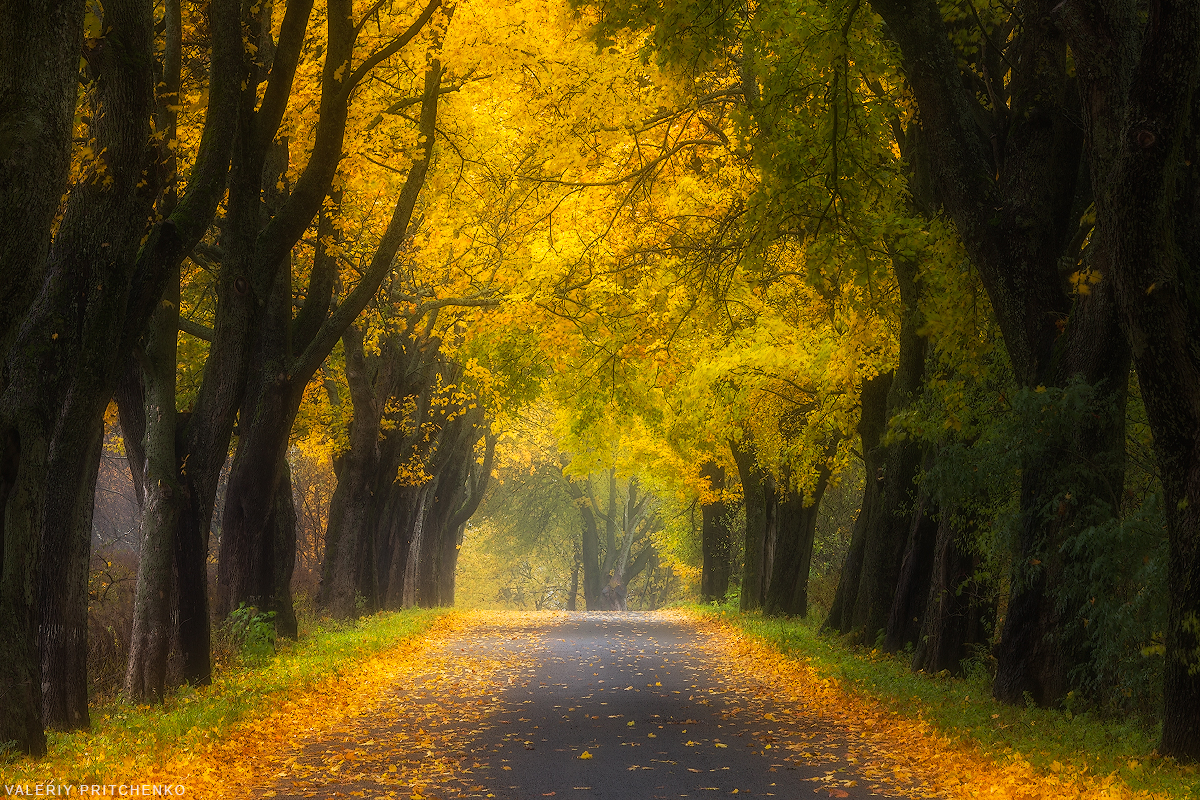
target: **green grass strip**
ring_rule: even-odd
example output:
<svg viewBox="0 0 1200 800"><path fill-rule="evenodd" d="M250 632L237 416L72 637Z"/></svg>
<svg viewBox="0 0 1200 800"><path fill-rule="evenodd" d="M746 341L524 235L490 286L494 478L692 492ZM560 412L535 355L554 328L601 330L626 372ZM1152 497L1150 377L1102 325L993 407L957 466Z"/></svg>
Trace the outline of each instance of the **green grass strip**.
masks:
<svg viewBox="0 0 1200 800"><path fill-rule="evenodd" d="M1195 766L1182 766L1155 753L1157 733L1121 720L1099 718L1093 714L1006 705L991 698L989 677L982 671L965 679L911 672L908 657L847 645L834 636L819 633L817 619L779 619L713 606L691 606L692 613L729 623L786 655L806 662L820 677L839 679L846 687L879 700L889 709L909 717L920 716L948 738L974 743L984 755L1002 762L1019 757L1047 774L1052 772L1106 776L1113 774L1132 789L1178 798L1200 798L1200 773Z"/></svg>
<svg viewBox="0 0 1200 800"><path fill-rule="evenodd" d="M406 639L422 635L447 609L383 612L348 624L327 620L311 621L297 641L281 641L275 654L264 658L235 659L231 665L217 669L211 686L195 688L186 685L170 693L161 706L134 706L117 700L92 708L92 730L66 733L48 732L48 755L40 760L9 754L0 761L0 793L4 784L83 784L113 782L114 775L136 775L140 767L162 762L171 752L190 751L225 737L235 725L266 715L274 699L310 688L329 676L347 670Z"/></svg>

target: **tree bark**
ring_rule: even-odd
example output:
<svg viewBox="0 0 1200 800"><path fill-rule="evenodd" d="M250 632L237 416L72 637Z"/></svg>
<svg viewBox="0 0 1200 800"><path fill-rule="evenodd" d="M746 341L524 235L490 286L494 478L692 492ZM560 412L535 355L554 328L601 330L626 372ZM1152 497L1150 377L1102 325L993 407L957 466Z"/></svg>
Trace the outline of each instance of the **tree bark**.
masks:
<svg viewBox="0 0 1200 800"><path fill-rule="evenodd" d="M1186 761L1200 761L1200 457L1200 348L1200 310L1193 276L1200 261L1200 151L1195 138L1200 119L1200 8L1186 0L1161 0L1150 4L1146 21L1133 4L1095 0L1073 0L1056 9L1076 60L1089 145L1090 173L1096 196L1098 239L1111 259L1111 271L1104 274L1112 280L1122 325L1131 345L1162 480L1169 544L1167 629L1165 633L1164 695L1165 707L1159 752Z"/></svg>
<svg viewBox="0 0 1200 800"><path fill-rule="evenodd" d="M578 550L575 550L572 564L571 577L566 604L566 610L573 612L577 610L577 602L579 589L580 557Z"/></svg>
<svg viewBox="0 0 1200 800"><path fill-rule="evenodd" d="M485 428L481 428L480 433L484 441L484 454L481 462L477 463L474 454L475 441L471 445L470 451L466 454L467 468L465 497L447 524L444 534L439 587L439 605L449 607L455 605L455 581L458 556L463 540L466 524L477 510L487 490L494 456L497 437Z"/></svg>
<svg viewBox="0 0 1200 800"><path fill-rule="evenodd" d="M934 567L935 542L938 526L935 517L936 509L927 489L923 486L918 493L916 503L911 515L908 537L900 567L884 640L884 648L888 653L903 649L907 644L917 642L922 630L922 619L930 595L930 582ZM931 449L926 456L926 470L931 464Z"/></svg>
<svg viewBox="0 0 1200 800"><path fill-rule="evenodd" d="M101 156L85 168L92 172L72 190L47 261L47 280L27 322L44 316L48 336L39 343L23 337L39 325L24 328L16 345L43 347L48 340L60 346L58 367L40 379L49 392L40 399L56 415L49 445L41 537L43 554L39 594L41 608L42 722L46 727L67 730L88 727L86 660L87 577L91 542L91 516L104 413L128 354L120 345L129 322L138 250L161 185L154 168L155 152L149 142L154 104L153 20L150 7L139 0L124 0L104 6L104 35L89 60L96 80L88 129Z"/></svg>
<svg viewBox="0 0 1200 800"><path fill-rule="evenodd" d="M1070 588L1063 585L1071 548L1063 546L1084 527L1100 523L1119 507L1124 478L1125 413L1130 355L1115 321L1113 283L1104 280L1077 300L1057 358L1056 382L1066 385L1068 375L1096 389L1092 413L1083 414L1073 430L1055 433L1048 428L1043 435L1053 446L1024 465L1021 478L1021 524L1010 581L1010 594L997 649L997 674L992 688L995 698L1012 703L1024 703L1027 696L1044 707L1056 704L1070 690L1069 672L1087 654L1065 632L1061 598ZM1100 263L1101 248L1092 262L1107 274L1107 266Z"/></svg>
<svg viewBox="0 0 1200 800"><path fill-rule="evenodd" d="M810 497L793 489L777 503L777 526L773 566L762 611L767 615L807 617L808 612L808 582L817 521L822 497L828 485L831 472L828 464L836 452L838 441L837 437L826 447L825 458L818 467L818 479Z"/></svg>
<svg viewBox="0 0 1200 800"><path fill-rule="evenodd" d="M51 240L51 226L68 181L77 96L79 59L83 41L84 0L29 0L23 3L6 3L0 10L0 217L5 223L0 228L0 354L6 353L14 340L22 318L41 285ZM0 740L10 740L0 730ZM25 736L10 739L25 741Z"/></svg>
<svg viewBox="0 0 1200 800"><path fill-rule="evenodd" d="M962 676L965 661L973 655L973 646L989 642L995 620L996 598L994 588L985 584L977 574L979 560L965 538L971 534L972 522L953 507L939 509L928 593L912 663L912 670L935 674L946 670L956 676Z"/></svg>
<svg viewBox="0 0 1200 800"><path fill-rule="evenodd" d="M752 438L748 437L741 444L730 441L730 447L737 467L742 488L745 511L745 528L744 561L740 608L743 612L755 610L762 607L768 589L771 568L767 561L767 547L768 523L774 511L776 500L773 483L769 474L758 467Z"/></svg>
<svg viewBox="0 0 1200 800"><path fill-rule="evenodd" d="M702 557L701 598L703 602L721 601L728 591L732 568L731 560L732 550L731 534L726 521L730 511L728 503L721 501L702 505ZM713 461L708 461L701 467L701 475L708 480L712 491L721 492L725 487L725 469Z"/></svg>
<svg viewBox="0 0 1200 800"><path fill-rule="evenodd" d="M176 456L177 420L175 410L177 358L179 283L177 275L170 293L153 316L142 367L145 386L144 442L137 448L126 447L130 456L140 451L145 454L144 467L138 469L144 487L138 569L134 600L133 623L124 689L127 700L135 703L162 702L171 637L170 609L174 588L174 536L186 499L178 482L179 466Z"/></svg>
<svg viewBox="0 0 1200 800"><path fill-rule="evenodd" d="M999 56L1022 67L1010 71L1007 83L994 83L990 109L983 108L959 66L959 57L986 59L987 48L974 55L955 52L939 6L931 0L871 0L900 49L906 78L917 103L937 191L987 289L1018 385L1065 387L1078 379L1118 402L1128 374L1121 374L1123 356L1110 299L1101 291L1073 298L1059 272L1061 263L1077 264L1079 243L1087 240L1084 213L1097 180L1080 182L1083 141L1077 121L1079 97L1068 64L1066 42L1054 22L1055 0L1024 0L1011 13L1022 22ZM1071 656L1058 650L1062 634L1055 596L1063 590L1054 582L1064 571L1055 567L1048 578L1043 554L1057 552L1073 530L1078 506L1068 503L1066 519L1044 514L1064 492L1063 475L1093 469L1092 455L1111 452L1117 430L1082 434L1103 439L1057 454L1050 463L1031 459L1023 467L1021 506L1025 526L1013 552L1013 590L998 651L999 664L993 693L1001 700L1020 703L1027 695L1046 705L1058 701ZM1106 274L1104 247L1092 242L1101 255L1092 258L1101 274ZM1103 474L1077 498L1109 477Z"/></svg>
<svg viewBox="0 0 1200 800"><path fill-rule="evenodd" d="M391 347L384 342L375 379L382 392L378 395L369 372L360 331L351 325L343 336L347 380L353 409L349 447L338 463L338 482L331 504L326 535L325 570L318 602L337 618L346 619L356 617L355 592L360 580L364 548L362 540L369 532L368 528L371 499L371 482L379 465L380 452L379 439L383 407L391 395L387 371L392 371Z"/></svg>
<svg viewBox="0 0 1200 800"><path fill-rule="evenodd" d="M589 500L591 493L590 485L586 497L578 482L564 474L564 483L565 487L580 511L582 525L581 536L581 556L583 567L583 581L585 609L590 611L595 610L602 610L603 602L601 591L604 582L599 558L600 544L599 530L592 504ZM586 480L590 483L590 475Z"/></svg>
<svg viewBox="0 0 1200 800"><path fill-rule="evenodd" d="M879 524L876 520L881 508L880 499L883 481L883 453L880 448L880 441L887 424L887 400L892 377L890 372L864 381L861 391L861 412L858 427L864 463L865 479L862 503L856 520L847 554L841 570L834 600L823 626L846 634L854 628L854 610L859 591L865 549L869 532Z"/></svg>
<svg viewBox="0 0 1200 800"><path fill-rule="evenodd" d="M862 632L862 643L870 646L885 629L896 592L903 552L907 541L912 510L918 491L916 481L921 459L921 445L910 436L888 444L877 445L882 451L876 480L879 492L871 497L879 506L868 515L871 525L864 529L863 558L851 624ZM892 262L903 305L897 364L888 386L883 423L874 437L882 437L891 419L909 408L919 393L924 379L925 339L917 333L920 323L918 306L920 297L916 262L900 257L893 257Z"/></svg>

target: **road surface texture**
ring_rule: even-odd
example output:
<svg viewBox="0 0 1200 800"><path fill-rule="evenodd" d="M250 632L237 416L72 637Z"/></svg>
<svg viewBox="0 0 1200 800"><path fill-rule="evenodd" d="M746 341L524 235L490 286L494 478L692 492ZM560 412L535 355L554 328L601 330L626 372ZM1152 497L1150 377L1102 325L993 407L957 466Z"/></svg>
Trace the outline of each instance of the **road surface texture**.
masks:
<svg viewBox="0 0 1200 800"><path fill-rule="evenodd" d="M714 798L720 796L803 798L898 797L870 744L842 725L808 715L793 693L745 670L726 640L728 633L683 614L625 613L578 613L550 615L495 615L430 647L423 674L406 678L372 706L298 748L259 796L279 798L497 798L501 800L637 798Z"/></svg>

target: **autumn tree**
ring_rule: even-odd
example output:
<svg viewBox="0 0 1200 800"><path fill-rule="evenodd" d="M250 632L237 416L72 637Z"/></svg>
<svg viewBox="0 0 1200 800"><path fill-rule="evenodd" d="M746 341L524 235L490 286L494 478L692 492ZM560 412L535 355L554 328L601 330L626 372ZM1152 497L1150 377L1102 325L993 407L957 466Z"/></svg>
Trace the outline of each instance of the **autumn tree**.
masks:
<svg viewBox="0 0 1200 800"><path fill-rule="evenodd" d="M1050 10L1050 21L1066 40L1075 64L1087 144L1087 162L1095 198L1097 243L1122 326L1132 351L1151 426L1162 482L1170 551L1164 687L1165 708L1160 752L1191 761L1200 760L1200 624L1200 560L1198 519L1200 472L1195 456L1200 427L1197 423L1196 299L1191 287L1198 254L1196 231L1200 177L1196 151L1197 82L1200 77L1200 9L1187 2L1152 2L1145 11L1128 2L1069 2Z"/></svg>
<svg viewBox="0 0 1200 800"><path fill-rule="evenodd" d="M17 138L3 161L12 172L13 198L42 197L5 221L6 258L20 258L24 266L6 265L6 274L30 281L6 285L6 380L2 402L9 477L5 486L4 635L11 648L0 690L6 698L0 736L32 753L43 751L42 724L59 729L88 726L85 663L87 569L95 477L104 412L126 362L180 260L203 234L221 196L234 126L234 94L241 43L235 3L214 2L210 16L211 85L206 120L186 187L177 183L166 133L171 129L178 83L180 30L178 6L167 3L159 50L152 3L132 2L108 5L83 42L83 4L56 4L54 8L6 7L6 33L13 36L4 53L5 101L28 116L19 128L37 140ZM72 153L72 126L80 51L86 55L86 110L80 119L84 145ZM58 206L72 154L79 172L56 227L36 214ZM45 180L27 195L18 189L34 173ZM36 58L22 58L22 47L46 45ZM29 63L45 65L44 72L27 81ZM18 238L33 245L12 249Z"/></svg>
<svg viewBox="0 0 1200 800"><path fill-rule="evenodd" d="M148 486L147 504L166 509L161 537L174 548L177 608L186 679L199 684L209 681L209 603L205 563L218 478L226 461L235 421L242 421L227 496L215 612L220 616L242 601L275 612L282 633L296 633L288 586L294 555L294 519L290 489L276 492L286 474L285 447L306 383L381 282L403 240L429 162L442 69L434 57L419 80L420 135L424 136L363 278L333 304L339 272L326 227L311 260L306 298L293 319L292 250L322 209L341 160L352 96L367 75L418 37L438 11L438 2L423 5L407 17L353 21L350 3L330 5L322 42L308 34L313 3L297 2L278 10L268 5L255 6L243 22L253 34L254 58L244 61L239 106L242 121L230 173L228 201L218 237L192 256L215 268L217 303L211 326L178 323L209 342L199 387L191 406L173 425L163 416L127 414L126 440L154 442L174 465L174 478ZM298 72L309 75L315 65L320 98L311 138L297 143L309 156L297 173L289 172L291 137L281 132ZM154 375L173 376L174 370L165 364L140 375L145 397L170 396L171 389L155 385ZM143 669L137 663L152 654L156 664L164 654L134 646L130 674ZM156 572L157 587L146 596L161 597L170 575ZM145 673L157 676L161 669L151 665Z"/></svg>

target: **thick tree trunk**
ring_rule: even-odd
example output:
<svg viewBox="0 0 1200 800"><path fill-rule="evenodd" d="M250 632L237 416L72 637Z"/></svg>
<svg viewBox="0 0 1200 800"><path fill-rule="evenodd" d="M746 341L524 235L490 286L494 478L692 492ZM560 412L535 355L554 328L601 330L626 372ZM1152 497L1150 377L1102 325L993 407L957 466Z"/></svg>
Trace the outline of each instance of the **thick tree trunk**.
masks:
<svg viewBox="0 0 1200 800"><path fill-rule="evenodd" d="M2 488L4 492L3 537L2 583L0 587L0 647L6 655L0 665L0 741L15 742L19 749L32 755L44 755L46 744L41 720L42 712L41 670L37 639L38 624L37 581L40 568L40 530L41 494L38 490L45 477L47 438L42 432L49 426L33 424L27 417L18 424L6 413L3 437Z"/></svg>
<svg viewBox="0 0 1200 800"><path fill-rule="evenodd" d="M170 216L155 227L138 257L139 267L150 279L138 296L148 318L159 300L153 288L155 274L164 282L177 278L180 263L206 233L219 202L224 198L238 110L238 87L245 77L242 68L243 43L238 0L213 0L208 17L211 54L208 101L204 128L185 194L176 204L174 188L169 194ZM197 413L177 414L177 457L181 468L168 483L178 489L171 500L180 504L171 538L173 545L176 631L183 658L183 677L195 686L209 683L211 675L207 585L208 536L213 500L229 439L215 446L211 431L193 421L207 421L214 416L212 397L221 395L210 388L200 393L209 399L197 403ZM144 409L134 409L143 402L134 377L118 395L123 428L144 430ZM159 130L168 131L172 128L175 83L165 75L159 115ZM179 42L168 40L164 66L169 71ZM167 34L174 38L173 20L167 19ZM132 350L137 330L125 337ZM169 167L175 165L173 154L162 162ZM169 18L177 9L174 2L168 2ZM141 436L134 436L134 450L139 448Z"/></svg>
<svg viewBox="0 0 1200 800"><path fill-rule="evenodd" d="M997 700L1023 704L1027 695L1041 705L1055 705L1070 689L1069 674L1086 654L1064 632L1063 598L1072 590L1062 583L1068 570L1069 540L1087 526L1100 523L1119 507L1124 478L1125 414L1130 354L1116 324L1112 281L1103 281L1076 301L1066 335L1060 343L1055 384L1066 385L1072 378L1097 388L1090 413L1082 414L1074 429L1053 434L1054 419L1047 419L1042 433L1030 432L1054 444L1024 465L1021 480L1021 527L1010 580L1010 593L997 652L997 672L992 691Z"/></svg>
<svg viewBox="0 0 1200 800"><path fill-rule="evenodd" d="M208 579L209 529L216 484L212 484L212 495L205 496L206 484L192 479L192 472L188 470L179 475L181 488L184 498L184 508L173 537L176 592L176 622L183 663L183 677L192 686L201 686L211 684L211 632ZM189 427L185 420L181 420L181 429L186 431Z"/></svg>
<svg viewBox="0 0 1200 800"><path fill-rule="evenodd" d="M379 355L368 357L363 350L360 331L349 327L343 337L353 414L350 447L337 463L338 484L331 504L318 602L339 618L351 617L359 612L356 593L364 599L366 609L402 608L404 581L417 488L395 482L402 463L423 447L419 423L415 432L405 433L408 427L399 423L381 435L384 409L395 399L416 397L412 422L423 420L428 412L438 345L437 340L419 342L410 331L417 320L409 319L410 332L382 340Z"/></svg>
<svg viewBox="0 0 1200 800"><path fill-rule="evenodd" d="M296 550L296 517L292 487L290 467L285 457L282 463L280 482L276 492L271 515L266 524L273 550L272 562L273 574L273 609L276 613L275 628L279 635L294 640L298 634L298 623L295 613L292 594L290 588L295 566Z"/></svg>
<svg viewBox="0 0 1200 800"><path fill-rule="evenodd" d="M127 454L144 453L145 464L137 470L144 484L138 571L134 602L133 623L124 689L127 700L135 703L162 702L171 637L170 610L173 596L175 543L173 536L181 518L186 500L178 480L176 394L179 282L176 274L172 292L153 316L142 368L145 386L144 419L144 440L138 448L127 447Z"/></svg>
<svg viewBox="0 0 1200 800"><path fill-rule="evenodd" d="M434 477L427 485L427 500L419 526L411 541L406 573L406 603L425 607L453 605L454 572L462 527L477 507L486 484L483 476L476 471L475 446L483 434L481 409L461 410L448 422L444 422L432 457L426 468ZM489 435L485 449L484 466L489 472L496 439Z"/></svg>
<svg viewBox="0 0 1200 800"><path fill-rule="evenodd" d="M102 417L98 417L93 429L75 437L56 436L57 457L51 456L45 520L48 526L59 526L56 537L43 536L45 555L42 564L41 597L41 634L39 642L42 668L42 722L47 729L62 730L88 729L90 725L87 698L87 633L88 583L94 491L103 439ZM50 549L49 543L62 542L59 549Z"/></svg>
<svg viewBox="0 0 1200 800"><path fill-rule="evenodd" d="M817 521L821 500L828 485L831 472L827 464L838 446L835 440L827 449L825 462L818 467L818 478L811 497L793 490L777 504L777 528L772 572L766 593L763 611L767 615L807 617L808 612L808 582Z"/></svg>
<svg viewBox="0 0 1200 800"><path fill-rule="evenodd" d="M338 483L331 503L326 538L324 573L318 602L337 618L345 619L356 616L355 593L360 582L365 540L370 534L371 483L379 466L379 439L382 405L389 397L377 398L370 381L360 332L351 326L343 337L347 376L354 413L350 434L350 446L338 464Z"/></svg>
<svg viewBox="0 0 1200 800"><path fill-rule="evenodd" d="M903 554L884 640L884 649L888 652L897 652L910 643L916 643L921 633L926 604L930 597L930 581L934 566L935 543L938 527L934 502L923 486L918 494L916 504L911 516L908 539ZM926 469L932 464L927 452Z"/></svg>
<svg viewBox="0 0 1200 800"><path fill-rule="evenodd" d="M593 506L591 495L590 476L579 482L563 474L564 486L580 511L581 523L581 556L583 571L583 584L585 609L589 611L604 610L605 602L602 594L605 578L600 560L600 532ZM582 486L588 487L586 495Z"/></svg>
<svg viewBox="0 0 1200 800"><path fill-rule="evenodd" d="M743 612L755 610L762 607L769 583L771 566L767 558L767 543L769 522L775 510L776 500L773 481L770 475L758 467L752 438L748 437L741 443L730 441L730 447L737 467L742 488L745 513L744 561L740 608Z"/></svg>
<svg viewBox="0 0 1200 800"><path fill-rule="evenodd" d="M427 557L429 549L426 539L425 523L428 519L428 511L437 478L435 477L421 487L418 503L413 514L413 525L408 541L408 551L406 556L403 580L403 608L419 607L423 594L422 577L428 573L429 565L423 562L423 556Z"/></svg>
<svg viewBox="0 0 1200 800"><path fill-rule="evenodd" d="M409 560L412 549L412 539L418 535L425 510L428 488L428 484L421 486L396 486L390 495L392 508L389 537L393 554L390 561L384 607L391 609L410 607L414 603L415 592L409 582L410 570Z"/></svg>
<svg viewBox="0 0 1200 800"><path fill-rule="evenodd" d="M290 427L300 405L304 383L289 377L287 353L290 349L291 304L290 275L288 269L279 269L267 303L267 313L261 318L258 342L239 415L240 422L238 442L227 485L218 562L218 584L214 607L220 619L243 604L265 611L275 611L278 621L292 614L290 599L277 594L277 561L291 558L275 551L279 525L286 525L287 510L277 509L279 491L290 491L290 486L282 487Z"/></svg>
<svg viewBox="0 0 1200 800"><path fill-rule="evenodd" d="M963 674L964 661L974 655L973 646L989 642L995 620L996 598L994 588L983 583L977 573L980 559L972 551L966 538L971 534L972 524L952 508L941 508L937 522L929 589L912 663L912 670L935 674L945 670L956 676Z"/></svg>
<svg viewBox="0 0 1200 800"><path fill-rule="evenodd" d="M6 361L5 377L0 381L0 593L0 707L0 740L32 755L43 755L47 747L41 721L42 697L37 632L40 621L37 590L41 566L41 516L53 410L48 405L52 388L42 368L50 366L51 358L11 358L10 352L26 313L42 285L51 238L51 226L67 184L77 96L84 7L82 0L48 0L23 4L9 3L0 6L0 165L0 335L0 357Z"/></svg>
<svg viewBox="0 0 1200 800"><path fill-rule="evenodd" d="M730 510L729 505L722 501L702 505L702 529L701 533L702 555L701 600L706 602L723 600L728 590L732 568L732 535L727 523ZM711 460L702 466L701 476L708 479L712 491L719 492L725 490L725 469Z"/></svg>
<svg viewBox="0 0 1200 800"><path fill-rule="evenodd" d="M884 482L884 453L879 445L887 424L887 403L892 377L890 372L865 381L861 390L859 432L866 475L862 502L852 534L851 542L841 570L834 600L824 626L846 634L855 628L855 608L860 589L864 559L868 538L881 524L878 518L882 511L882 497Z"/></svg>
<svg viewBox="0 0 1200 800"><path fill-rule="evenodd" d="M873 524L865 529L862 564L851 626L862 631L862 643L871 646L886 628L896 592L902 557L908 539L912 509L918 494L916 481L921 461L921 445L911 437L905 437L889 445L878 445L882 450L877 478L879 493L872 497L879 505L868 517ZM921 390L925 361L925 339L917 333L920 323L918 307L920 295L916 262L900 257L893 257L893 269L903 302L897 364L888 388L883 423L877 434L882 436L892 418L910 407Z"/></svg>
<svg viewBox="0 0 1200 800"><path fill-rule="evenodd" d="M30 0L24 3L5 3L0 11L0 221L0 354L6 354L24 314L40 288L51 239L51 227L68 180L78 86L79 59L83 45L84 0ZM0 728L0 741L26 741L25 736L8 737ZM0 706L19 710L20 706L0 702ZM28 554L34 558L37 551L29 547Z"/></svg>
<svg viewBox="0 0 1200 800"><path fill-rule="evenodd" d="M1122 324L1130 342L1151 429L1163 492L1169 543L1167 627L1165 633L1164 695L1165 707L1159 752L1186 761L1200 761L1200 347L1200 306L1194 286L1200 255L1200 148L1195 134L1200 123L1200 7L1188 0L1164 0L1150 5L1150 21L1144 23L1136 6L1092 0L1072 0L1057 8L1077 64L1090 147L1090 175L1095 188L1098 238L1112 260L1110 272Z"/></svg>
<svg viewBox="0 0 1200 800"><path fill-rule="evenodd" d="M394 208L392 217L365 275L333 313L316 327L323 314L314 315L296 320L299 335L312 335L312 341L296 341L298 356L293 358L290 275L287 265L277 271L267 305L268 312L252 335L255 342L254 361L240 412L241 430L227 493L219 562L218 615L226 614L241 602L273 609L281 621L293 617L289 593L272 571L294 562L294 552L281 551L269 559L272 569L266 569L266 553L290 540L284 533L291 498L275 498L285 466L288 433L297 414L305 385L386 277L404 238L428 169L434 137L441 64L434 58L425 76L419 131L429 145L423 149L424 157L413 164ZM323 311L337 271L332 258L326 256L315 261L308 299ZM334 162L329 166L318 161L319 144L294 196L302 196L304 179L327 172L321 196L328 187L341 149L324 154ZM330 106L323 95L322 122L327 114L345 124L345 105ZM329 34L354 39L331 9ZM356 540L341 551L357 555L370 542ZM334 70L332 46L326 62L326 81ZM266 510L275 508L274 529L268 523ZM285 219L289 209L286 205L271 221ZM337 14L349 14L349 5L340 5ZM355 579L364 575L356 566L351 571Z"/></svg>
<svg viewBox="0 0 1200 800"><path fill-rule="evenodd" d="M104 180L86 179L72 190L49 257L45 288L30 316L47 314L51 336L46 341L61 342L63 361L43 379L54 395L41 398L57 415L50 444L42 526L42 563L39 596L41 606L42 720L45 727L68 730L88 727L86 657L87 578L90 557L92 504L103 429L103 414L129 355L122 345L129 324L141 328L133 295L137 255L161 182L155 174L150 136L154 99L152 10L139 0L121 0L104 6L105 39L90 62L98 80L89 129L103 158Z"/></svg>

